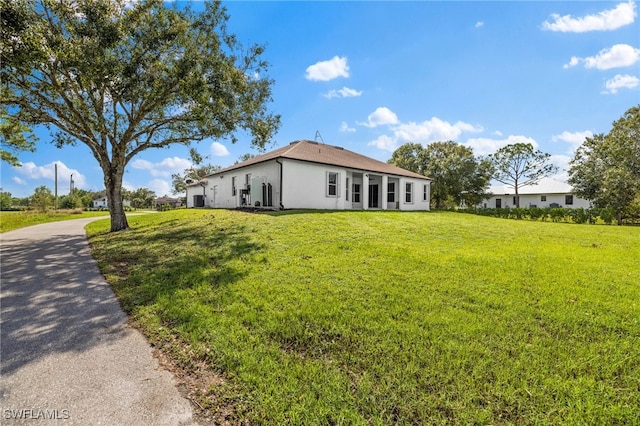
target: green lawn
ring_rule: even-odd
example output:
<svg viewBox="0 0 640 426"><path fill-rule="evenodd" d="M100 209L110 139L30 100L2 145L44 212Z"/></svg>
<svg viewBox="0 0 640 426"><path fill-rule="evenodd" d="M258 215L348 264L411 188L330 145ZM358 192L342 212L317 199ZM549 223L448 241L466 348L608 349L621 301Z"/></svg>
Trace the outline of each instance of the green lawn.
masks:
<svg viewBox="0 0 640 426"><path fill-rule="evenodd" d="M4 232L24 227L43 223L66 220L109 215L109 211L93 211L71 210L61 210L59 211L38 212L36 211L0 211L0 232Z"/></svg>
<svg viewBox="0 0 640 426"><path fill-rule="evenodd" d="M182 210L130 218L131 231L109 234L107 224L99 221L88 226L94 253L125 308L155 344L166 348L186 370L205 363L211 370L210 385L200 392L199 404L213 409L219 421L284 424L640 424L640 228L511 221L452 213L361 212L291 212L256 214L218 210Z"/></svg>

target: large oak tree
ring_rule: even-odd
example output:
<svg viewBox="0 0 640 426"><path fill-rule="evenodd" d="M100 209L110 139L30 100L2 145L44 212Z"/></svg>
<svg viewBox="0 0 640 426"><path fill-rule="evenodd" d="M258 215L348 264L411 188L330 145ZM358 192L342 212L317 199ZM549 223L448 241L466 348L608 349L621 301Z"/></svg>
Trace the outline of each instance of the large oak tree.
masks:
<svg viewBox="0 0 640 426"><path fill-rule="evenodd" d="M474 205L480 202L487 191L493 170L488 160L474 156L472 149L452 141L434 142L425 147L416 143L408 143L401 146L393 153L389 163L432 178L431 197L436 208L455 207L465 204Z"/></svg>
<svg viewBox="0 0 640 426"><path fill-rule="evenodd" d="M607 207L613 209L616 213L619 225L622 224L623 216L635 207L640 206L640 105L631 108L619 119L614 122L611 131L607 134L598 134L586 139L576 152L571 162L569 183L573 186L576 194L592 201L598 207Z"/></svg>
<svg viewBox="0 0 640 426"><path fill-rule="evenodd" d="M262 149L279 127L279 116L269 113L267 106L271 99L271 80L265 77L267 65L261 58L264 48L256 44L245 49L225 27L229 17L219 2L206 2L202 12L168 6L161 0L143 0L134 2L122 0L2 0L1 19L2 105L6 106L11 119L28 126L44 125L51 129L53 140L57 146L80 143L88 147L102 169L108 197L112 232L128 228L122 202L122 180L126 165L142 151L211 138L229 137L235 143L238 130L250 134L253 145Z"/></svg>

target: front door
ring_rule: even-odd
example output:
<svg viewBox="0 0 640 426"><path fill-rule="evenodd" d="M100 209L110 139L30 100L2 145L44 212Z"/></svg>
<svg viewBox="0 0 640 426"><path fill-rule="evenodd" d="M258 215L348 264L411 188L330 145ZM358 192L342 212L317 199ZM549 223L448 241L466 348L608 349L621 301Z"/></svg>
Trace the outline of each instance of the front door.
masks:
<svg viewBox="0 0 640 426"><path fill-rule="evenodd" d="M369 203L368 207L371 208L377 208L379 207L378 202L378 185L376 184L371 184L373 185L369 185Z"/></svg>

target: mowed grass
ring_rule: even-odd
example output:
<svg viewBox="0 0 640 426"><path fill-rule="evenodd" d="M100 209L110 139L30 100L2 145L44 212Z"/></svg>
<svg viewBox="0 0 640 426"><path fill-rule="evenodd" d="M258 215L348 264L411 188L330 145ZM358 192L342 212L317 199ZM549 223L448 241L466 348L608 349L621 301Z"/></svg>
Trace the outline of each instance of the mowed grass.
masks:
<svg viewBox="0 0 640 426"><path fill-rule="evenodd" d="M122 303L155 345L164 346L185 369L205 362L213 377L199 396L198 404L212 409L218 422L270 424L640 424L640 228L524 222L450 213L365 212L289 212L257 214L220 210L185 210L131 218L132 231L110 234L104 221L88 225L94 254Z"/></svg>
<svg viewBox="0 0 640 426"><path fill-rule="evenodd" d="M0 211L0 232L5 232L24 227L38 224L59 221L109 215L109 211L93 211L71 210L60 210L56 211L41 212L35 211Z"/></svg>

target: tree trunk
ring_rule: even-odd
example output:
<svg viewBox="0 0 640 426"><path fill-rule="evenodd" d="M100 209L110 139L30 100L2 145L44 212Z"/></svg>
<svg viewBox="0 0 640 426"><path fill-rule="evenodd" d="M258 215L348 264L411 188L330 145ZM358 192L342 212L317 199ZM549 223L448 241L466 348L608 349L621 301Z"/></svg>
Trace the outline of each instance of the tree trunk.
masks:
<svg viewBox="0 0 640 426"><path fill-rule="evenodd" d="M520 202L518 190L517 185L515 188L515 192L516 208L520 208Z"/></svg>
<svg viewBox="0 0 640 426"><path fill-rule="evenodd" d="M124 210L122 195L122 183L124 168L111 167L109 170L105 170L105 177L104 177L107 194L111 223L111 232L115 232L125 230L129 228L126 216Z"/></svg>
<svg viewBox="0 0 640 426"><path fill-rule="evenodd" d="M623 224L622 221L622 213L623 212L619 211L617 213L617 225L620 226Z"/></svg>

